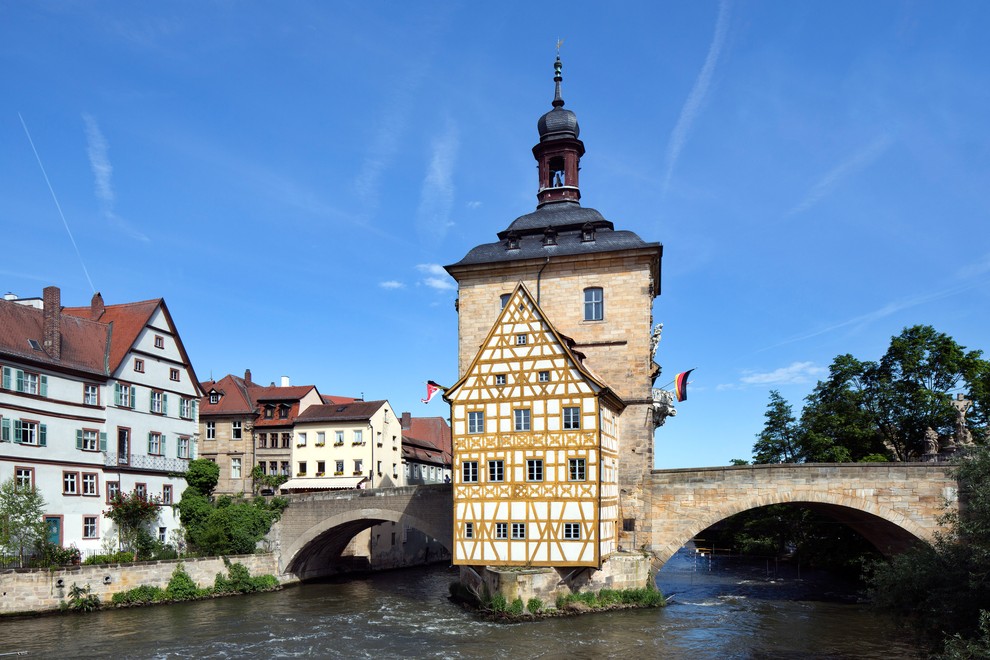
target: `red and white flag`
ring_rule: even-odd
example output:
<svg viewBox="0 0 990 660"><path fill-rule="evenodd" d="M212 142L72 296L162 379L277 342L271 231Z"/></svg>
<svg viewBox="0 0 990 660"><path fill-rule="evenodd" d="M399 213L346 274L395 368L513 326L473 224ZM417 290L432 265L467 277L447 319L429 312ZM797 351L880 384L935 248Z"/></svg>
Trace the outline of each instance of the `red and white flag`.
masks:
<svg viewBox="0 0 990 660"><path fill-rule="evenodd" d="M427 381L426 385L427 387L427 393L425 398L421 399L422 403L427 404L431 401L436 394L444 389L433 381Z"/></svg>

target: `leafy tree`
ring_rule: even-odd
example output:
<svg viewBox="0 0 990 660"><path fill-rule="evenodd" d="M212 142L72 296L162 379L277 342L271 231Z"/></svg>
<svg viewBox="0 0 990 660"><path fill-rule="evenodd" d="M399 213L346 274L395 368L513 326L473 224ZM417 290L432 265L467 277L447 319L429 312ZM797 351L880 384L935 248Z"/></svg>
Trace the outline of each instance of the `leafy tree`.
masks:
<svg viewBox="0 0 990 660"><path fill-rule="evenodd" d="M208 497L212 494L218 483L220 471L219 466L212 461L205 459L195 459L190 461L185 477L189 487L193 488L201 494Z"/></svg>
<svg viewBox="0 0 990 660"><path fill-rule="evenodd" d="M256 465L251 472L251 476L253 480L254 490L256 494L261 487L269 488L275 490L288 481L289 477L287 475L273 474L267 474L263 472L260 465Z"/></svg>
<svg viewBox="0 0 990 660"><path fill-rule="evenodd" d="M780 394L778 390L771 390L770 399L765 415L766 420L764 430L757 436L758 440L754 445L753 456L754 463L784 463L797 462L800 457L798 453L799 430L790 405Z"/></svg>
<svg viewBox="0 0 990 660"><path fill-rule="evenodd" d="M42 544L46 535L46 531L43 517L46 506L44 498L35 487L18 487L15 478L11 478L0 484L0 550L5 554L16 554L22 557Z"/></svg>
<svg viewBox="0 0 990 660"><path fill-rule="evenodd" d="M152 538L147 527L158 518L161 504L157 498L150 498L135 491L126 494L118 493L112 500L109 508L104 514L117 525L121 549L135 552L135 560L142 549L146 555L150 547L144 537Z"/></svg>

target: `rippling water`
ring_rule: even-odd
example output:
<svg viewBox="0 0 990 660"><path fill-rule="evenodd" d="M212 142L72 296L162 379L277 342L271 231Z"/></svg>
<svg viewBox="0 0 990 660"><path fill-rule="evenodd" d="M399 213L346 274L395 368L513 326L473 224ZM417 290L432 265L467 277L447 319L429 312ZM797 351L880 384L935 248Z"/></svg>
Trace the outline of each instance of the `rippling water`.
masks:
<svg viewBox="0 0 990 660"><path fill-rule="evenodd" d="M727 560L698 565L691 553L683 552L666 565L657 578L663 591L674 596L673 604L659 610L631 610L508 625L480 621L447 600L447 586L456 576L456 570L444 568L389 572L342 581L303 585L273 593L155 607L108 611L91 614L0 620L0 654L21 652L33 657L242 658L328 657L351 658L652 658L918 658L919 652L910 639L844 593L832 594L814 579L773 578L772 566L744 565Z"/></svg>

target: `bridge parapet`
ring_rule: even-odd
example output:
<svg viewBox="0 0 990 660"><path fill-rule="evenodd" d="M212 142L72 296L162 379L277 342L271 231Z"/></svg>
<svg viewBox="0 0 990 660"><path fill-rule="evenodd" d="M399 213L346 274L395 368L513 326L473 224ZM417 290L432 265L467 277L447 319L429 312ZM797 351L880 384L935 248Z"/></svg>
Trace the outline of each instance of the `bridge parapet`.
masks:
<svg viewBox="0 0 990 660"><path fill-rule="evenodd" d="M957 482L952 476L952 465L925 463L860 463L856 464L782 464L655 470L650 475L652 494L652 532L647 540L639 540L641 545L654 552L662 564L682 546L707 527L743 511L773 504L799 503L826 514L855 529L883 552L899 552L918 539L929 541L940 527L938 519L949 508L957 507Z"/></svg>

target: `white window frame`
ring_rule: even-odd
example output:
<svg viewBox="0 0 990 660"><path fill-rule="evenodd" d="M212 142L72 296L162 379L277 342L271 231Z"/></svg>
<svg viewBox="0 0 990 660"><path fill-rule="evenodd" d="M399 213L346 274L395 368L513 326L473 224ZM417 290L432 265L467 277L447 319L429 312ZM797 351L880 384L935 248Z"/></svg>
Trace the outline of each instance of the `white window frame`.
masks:
<svg viewBox="0 0 990 660"><path fill-rule="evenodd" d="M604 292L602 287L588 287L583 291L584 299L584 310L583 317L584 321L604 321Z"/></svg>
<svg viewBox="0 0 990 660"><path fill-rule="evenodd" d="M508 523L504 522L495 522L494 538L497 540L508 540Z"/></svg>
<svg viewBox="0 0 990 660"><path fill-rule="evenodd" d="M466 461L462 463L462 483L478 483L478 461Z"/></svg>
<svg viewBox="0 0 990 660"><path fill-rule="evenodd" d="M189 458L190 438L186 436L178 436L177 441L177 458Z"/></svg>
<svg viewBox="0 0 990 660"><path fill-rule="evenodd" d="M485 415L483 411L472 411L468 413L468 434L477 434L484 433L484 422Z"/></svg>
<svg viewBox="0 0 990 660"><path fill-rule="evenodd" d="M562 422L564 430L581 430L581 411L580 407L574 406L565 406L562 410Z"/></svg>
<svg viewBox="0 0 990 660"><path fill-rule="evenodd" d="M504 461L500 459L488 460L488 482L504 482Z"/></svg>
<svg viewBox="0 0 990 660"><path fill-rule="evenodd" d="M99 531L98 516L83 516L83 526L82 539L94 539L99 538Z"/></svg>
<svg viewBox="0 0 990 660"><path fill-rule="evenodd" d="M90 472L85 472L80 474L80 491L83 496L95 497L99 497L99 477L98 473Z"/></svg>
<svg viewBox="0 0 990 660"><path fill-rule="evenodd" d="M206 430L206 439L209 440L216 439L216 423L211 421L205 422Z"/></svg>
<svg viewBox="0 0 990 660"><path fill-rule="evenodd" d="M528 408L522 408L518 409L514 409L514 432L526 432L531 431L531 410Z"/></svg>
<svg viewBox="0 0 990 660"><path fill-rule="evenodd" d="M231 421L231 436L233 440L239 440L243 438L242 425L242 421Z"/></svg>
<svg viewBox="0 0 990 660"><path fill-rule="evenodd" d="M526 523L518 522L511 522L511 536L512 540L526 540Z"/></svg>
<svg viewBox="0 0 990 660"><path fill-rule="evenodd" d="M526 459L526 481L531 482L540 482L544 481L544 463L543 459Z"/></svg>
<svg viewBox="0 0 990 660"><path fill-rule="evenodd" d="M242 479L242 459L239 457L231 457L231 479Z"/></svg>
<svg viewBox="0 0 990 660"><path fill-rule="evenodd" d="M99 405L99 385L86 383L84 385L84 405Z"/></svg>
<svg viewBox="0 0 990 660"><path fill-rule="evenodd" d="M568 458L568 480L574 482L582 482L587 480L586 459L582 458Z"/></svg>
<svg viewBox="0 0 990 660"><path fill-rule="evenodd" d="M581 540L581 534L580 523L574 522L565 522L563 525L563 540Z"/></svg>

